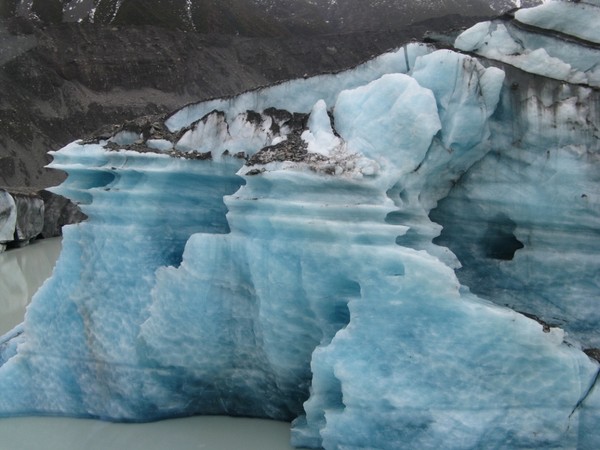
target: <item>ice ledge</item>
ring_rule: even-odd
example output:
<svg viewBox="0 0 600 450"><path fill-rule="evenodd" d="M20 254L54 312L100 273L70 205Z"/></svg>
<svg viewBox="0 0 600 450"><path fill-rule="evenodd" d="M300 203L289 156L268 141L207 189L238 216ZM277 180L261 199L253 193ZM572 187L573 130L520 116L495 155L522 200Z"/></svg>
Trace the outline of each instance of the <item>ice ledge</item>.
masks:
<svg viewBox="0 0 600 450"><path fill-rule="evenodd" d="M600 45L600 29L598 25L600 22L600 2L594 1L579 1L575 2L557 1L550 1L536 7L519 10L515 12L515 18L520 22L529 25L548 30L556 31L568 36L573 36L582 40Z"/></svg>
<svg viewBox="0 0 600 450"><path fill-rule="evenodd" d="M479 23L459 35L454 44L457 49L509 64L530 73L585 86L600 88L600 67L597 63L597 54L599 50L597 23L600 18L600 8L596 5L584 4L562 1L552 1L534 8L518 10L515 14L515 19L500 19Z"/></svg>

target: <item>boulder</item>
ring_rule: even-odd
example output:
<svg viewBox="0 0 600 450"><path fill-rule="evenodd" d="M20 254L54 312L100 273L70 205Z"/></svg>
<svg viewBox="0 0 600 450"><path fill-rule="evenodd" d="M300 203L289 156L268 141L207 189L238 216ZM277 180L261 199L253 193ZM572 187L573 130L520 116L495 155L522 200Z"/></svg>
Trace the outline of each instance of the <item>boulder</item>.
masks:
<svg viewBox="0 0 600 450"><path fill-rule="evenodd" d="M62 236L62 228L64 225L81 222L88 217L80 210L78 206L65 197L46 190L42 190L38 192L44 203L44 222L43 227L40 233L40 238L48 238Z"/></svg>

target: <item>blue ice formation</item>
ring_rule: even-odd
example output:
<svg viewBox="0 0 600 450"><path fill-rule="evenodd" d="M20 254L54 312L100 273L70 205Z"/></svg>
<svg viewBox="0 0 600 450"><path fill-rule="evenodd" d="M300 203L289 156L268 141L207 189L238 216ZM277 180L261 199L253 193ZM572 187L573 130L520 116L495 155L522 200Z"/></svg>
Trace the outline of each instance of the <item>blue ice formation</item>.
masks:
<svg viewBox="0 0 600 450"><path fill-rule="evenodd" d="M230 98L189 105L163 120L144 118L122 127L109 139L77 141L55 153L52 167L66 170L70 177L56 191L80 203L89 221L64 228L63 250L53 274L36 295L22 324L0 339L0 415L53 414L137 422L193 414L230 414L293 420L292 441L297 446L332 449L523 448L599 448L600 399L598 359L600 271L599 96L592 70L579 66L561 74L539 65L533 37L518 40L523 47L517 64L477 46L495 32L501 48L513 46L505 31L522 26L516 17L475 26L460 37L456 46L483 58L413 43L346 72L290 81ZM545 33L554 26L547 6L529 15L527 33L541 35L552 59L570 28ZM600 58L588 35L574 39L598 65ZM579 4L560 2L560 8L579 8ZM585 7L597 12L597 5L585 1Z"/></svg>
<svg viewBox="0 0 600 450"><path fill-rule="evenodd" d="M566 81L572 84L582 84L597 88L600 87L600 70L597 54L600 43L600 32L596 25L600 20L600 0L585 0L576 3L565 1L550 1L536 7L515 11L515 22L493 21L481 22L465 32L457 38L455 45L460 50L473 52L491 59L504 62L527 72Z"/></svg>

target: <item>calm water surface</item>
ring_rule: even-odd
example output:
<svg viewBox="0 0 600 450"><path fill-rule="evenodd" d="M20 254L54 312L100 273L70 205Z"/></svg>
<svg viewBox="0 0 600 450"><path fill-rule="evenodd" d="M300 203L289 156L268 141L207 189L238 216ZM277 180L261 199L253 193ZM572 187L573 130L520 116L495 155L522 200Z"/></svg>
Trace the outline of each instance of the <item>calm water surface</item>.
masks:
<svg viewBox="0 0 600 450"><path fill-rule="evenodd" d="M23 248L12 249L0 254L0 336L9 331L23 321L25 309L32 296L46 279L50 276L61 249L61 238L37 240L32 244Z"/></svg>
<svg viewBox="0 0 600 450"><path fill-rule="evenodd" d="M254 419L205 416L168 420L146 424L116 424L92 420L44 417L28 417L0 419L0 450L166 450L291 450L289 423ZM23 320L26 307L34 293L51 274L61 246L61 240L56 238L38 241L27 247L0 253L0 336L9 331Z"/></svg>

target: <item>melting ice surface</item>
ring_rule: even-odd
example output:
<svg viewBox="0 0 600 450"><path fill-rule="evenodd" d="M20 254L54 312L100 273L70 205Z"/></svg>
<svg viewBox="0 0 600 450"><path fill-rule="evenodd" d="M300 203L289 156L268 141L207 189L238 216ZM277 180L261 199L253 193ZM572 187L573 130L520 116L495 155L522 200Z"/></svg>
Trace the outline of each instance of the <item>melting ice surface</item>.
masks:
<svg viewBox="0 0 600 450"><path fill-rule="evenodd" d="M585 354L600 346L598 298L600 279L598 156L599 118L595 73L556 51L569 29L538 33L545 41L518 39L523 48L515 64L502 56L515 43L505 36L521 22L503 20L476 26L458 38L457 47L488 57L479 60L461 53L412 44L343 73L291 81L231 98L190 105L160 122L142 120L124 127L108 140L78 141L54 153L53 167L68 171L69 179L56 190L81 204L90 221L64 229L63 250L53 276L36 295L22 324L0 339L0 415L52 414L138 422L194 414L227 414L293 420L292 441L297 446L333 449L390 448L597 448L600 444L600 390L596 385L599 364ZM539 49L572 69L539 73ZM573 40L598 67L599 57L586 35ZM538 29L553 29L548 9L539 9L542 19L525 18ZM479 49L488 32L500 40L495 54ZM560 1L560 8L578 8Z"/></svg>

